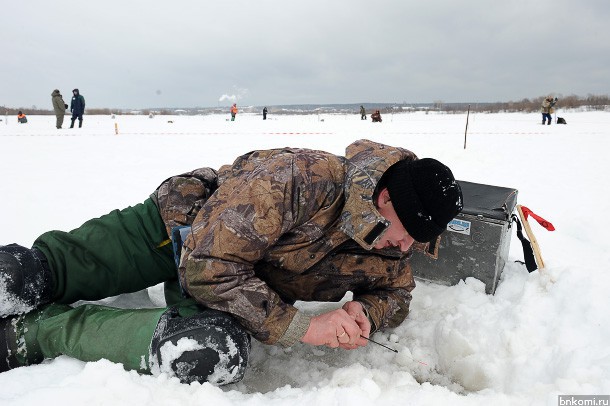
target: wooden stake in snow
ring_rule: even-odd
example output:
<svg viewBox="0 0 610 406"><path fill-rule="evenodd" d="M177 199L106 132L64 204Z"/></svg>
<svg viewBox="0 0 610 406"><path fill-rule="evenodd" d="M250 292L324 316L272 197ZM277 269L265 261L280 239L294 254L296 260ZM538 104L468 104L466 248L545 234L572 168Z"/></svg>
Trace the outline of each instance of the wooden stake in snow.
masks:
<svg viewBox="0 0 610 406"><path fill-rule="evenodd" d="M527 235L528 236L535 256L536 262L540 271L542 271L545 266L538 243L534 235L527 218L524 215L523 210L521 205L517 205L516 207L519 216Z"/></svg>
<svg viewBox="0 0 610 406"><path fill-rule="evenodd" d="M118 135L118 123L115 122L114 127L115 125L115 135Z"/></svg>
<svg viewBox="0 0 610 406"><path fill-rule="evenodd" d="M465 130L464 143L464 149L466 149L467 133L468 126L469 114L471 105L469 104L468 108L466 124Z"/></svg>

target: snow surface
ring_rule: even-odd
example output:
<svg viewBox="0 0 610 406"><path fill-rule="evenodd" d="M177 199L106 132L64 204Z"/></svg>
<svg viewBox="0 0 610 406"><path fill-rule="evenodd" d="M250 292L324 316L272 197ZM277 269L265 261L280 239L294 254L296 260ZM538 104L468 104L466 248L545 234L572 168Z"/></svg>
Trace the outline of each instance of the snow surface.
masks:
<svg viewBox="0 0 610 406"><path fill-rule="evenodd" d="M397 354L372 344L360 350L348 351L299 344L287 350L253 342L250 364L243 382L219 388L207 383L183 385L169 375L143 376L107 361L87 363L65 357L0 374L0 405L64 404L176 405L205 404L275 405L294 404L329 405L543 404L557 405L557 394L610 394L610 286L608 228L605 213L610 213L609 112L559 112L569 124L542 126L540 114L470 114L467 146L464 150L465 114L385 114L383 124L361 121L358 115L271 116L264 122L260 115L239 114L235 122L227 122L228 115L132 117L85 116L84 128L55 130L53 116L30 116L28 124L18 125L14 116L0 123L0 170L4 176L0 185L0 243L16 242L29 247L38 235L50 229L68 230L108 211L142 202L166 177L203 166L217 167L250 150L286 146L308 147L343 154L347 144L362 137L411 149L421 157L434 157L449 165L458 179L520 189L518 201L554 224L557 230L551 233L532 223L547 269L529 274L516 260L523 259L519 241L513 235L509 257L496 295L485 295L483 283L471 278L453 287L418 282L408 319L398 328L375 334L374 339L399 350ZM107 299L106 303L122 307L163 305L159 286L137 294ZM338 303L297 303L307 312L317 313L340 306Z"/></svg>

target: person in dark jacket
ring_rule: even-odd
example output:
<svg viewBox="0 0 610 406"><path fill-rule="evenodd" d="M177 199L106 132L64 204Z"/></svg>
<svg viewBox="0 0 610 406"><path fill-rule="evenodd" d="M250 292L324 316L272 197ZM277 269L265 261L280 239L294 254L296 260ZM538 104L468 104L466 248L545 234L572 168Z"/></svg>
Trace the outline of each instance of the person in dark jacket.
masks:
<svg viewBox="0 0 610 406"><path fill-rule="evenodd" d="M364 105L363 107L361 104L360 109L361 120L366 120L367 118L366 113L366 109L365 111Z"/></svg>
<svg viewBox="0 0 610 406"><path fill-rule="evenodd" d="M85 100L83 96L79 93L79 89L73 89L73 95L70 106L70 110L72 114L70 129L74 127L75 120L78 119L79 121L79 128L82 127L83 117L85 110Z"/></svg>
<svg viewBox="0 0 610 406"><path fill-rule="evenodd" d="M414 282L409 263L411 249L426 250L430 241L438 245L438 238L462 207L462 192L450 169L435 159L418 157L408 150L361 139L348 146L345 156L301 148L285 148L249 152L217 170L202 168L166 179L145 202L89 221L71 232L51 231L40 236L31 249L12 244L0 248L0 309L0 372L64 354L87 362L105 358L144 373L167 372L185 382L234 383L243 377L250 350L250 337L269 345L288 347L298 343L351 350L367 345L368 335L388 327L396 327L407 317ZM166 308L153 309L115 309L97 305L69 306L79 300L95 300L156 285L166 281ZM349 290L354 296L340 308L311 316L294 306L295 301L340 301ZM190 340L184 351L176 354L177 345Z"/></svg>
<svg viewBox="0 0 610 406"><path fill-rule="evenodd" d="M64 119L65 111L68 106L64 101L62 96L59 90L55 89L51 94L52 98L52 103L53 107L56 117L56 128L61 130L63 123Z"/></svg>
<svg viewBox="0 0 610 406"><path fill-rule="evenodd" d="M267 107L264 107L262 112L263 114L263 120L266 120L268 111Z"/></svg>

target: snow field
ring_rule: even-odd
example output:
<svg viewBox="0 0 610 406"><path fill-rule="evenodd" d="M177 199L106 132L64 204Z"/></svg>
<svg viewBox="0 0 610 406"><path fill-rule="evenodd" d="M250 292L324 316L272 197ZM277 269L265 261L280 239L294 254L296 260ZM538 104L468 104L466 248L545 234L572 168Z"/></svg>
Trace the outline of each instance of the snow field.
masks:
<svg viewBox="0 0 610 406"><path fill-rule="evenodd" d="M239 114L235 122L227 122L228 114L208 116L85 116L84 128L55 130L53 116L29 116L27 125L0 122L0 169L5 176L0 184L0 244L15 242L29 247L38 235L50 229L71 230L90 218L142 201L167 177L202 166L216 168L253 149L289 146L314 148L342 154L349 143L362 137L411 149L421 157L434 157L449 165L458 179L519 189L518 201L554 224L557 230L550 233L532 222L547 268L530 274L516 260L523 260L519 241L513 233L508 263L495 296L485 295L483 283L471 278L451 287L420 282L414 292L409 318L398 328L378 333L372 338L399 351L395 353L371 343L363 350L347 351L301 345L285 349L253 343L250 365L243 382L220 388L207 384L182 385L166 375L142 376L107 361L85 363L64 357L0 374L0 404L29 405L44 403L153 405L214 403L219 405L348 404L540 404L557 405L557 394L610 394L609 247L605 214L610 212L610 167L608 163L610 113L602 112L559 112L569 124L542 126L540 114L470 114L467 148L463 148L466 116L417 113L385 115L381 124L360 120L359 115L285 116ZM144 307L163 304L158 286L145 293L108 299L108 305ZM341 304L298 302L298 307L315 314Z"/></svg>

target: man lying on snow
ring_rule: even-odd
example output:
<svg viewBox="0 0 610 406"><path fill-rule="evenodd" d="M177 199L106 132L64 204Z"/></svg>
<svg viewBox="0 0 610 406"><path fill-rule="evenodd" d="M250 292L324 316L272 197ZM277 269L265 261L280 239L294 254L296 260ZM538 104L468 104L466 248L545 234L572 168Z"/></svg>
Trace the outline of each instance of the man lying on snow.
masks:
<svg viewBox="0 0 610 406"><path fill-rule="evenodd" d="M242 380L248 359L251 336L265 344L287 346L297 343L354 349L368 344L364 338L381 328L397 326L406 318L414 285L407 254L414 241L427 242L436 239L462 208L462 193L449 168L432 158L419 159L406 149L360 140L348 146L345 158L321 151L288 148L250 152L217 171L206 167L165 180L151 196L141 204L91 220L71 232L51 231L39 236L31 250L15 244L0 246L0 371L36 363L64 354L87 362L105 358L144 373L168 372L186 383L195 381L227 384ZM79 300L96 300L153 286L165 281L166 309L119 309L96 305L68 306ZM292 306L296 300L339 301L350 290L354 297L341 308L312 317Z"/></svg>

